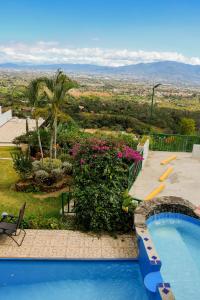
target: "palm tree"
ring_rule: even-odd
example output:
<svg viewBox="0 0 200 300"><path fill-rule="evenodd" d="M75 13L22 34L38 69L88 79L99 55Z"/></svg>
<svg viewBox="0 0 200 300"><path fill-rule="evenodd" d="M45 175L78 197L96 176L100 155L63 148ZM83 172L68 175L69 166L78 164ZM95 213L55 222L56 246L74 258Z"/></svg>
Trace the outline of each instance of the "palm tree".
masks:
<svg viewBox="0 0 200 300"><path fill-rule="evenodd" d="M50 156L52 159L53 155L53 148L54 150L54 158L58 157L57 156L57 134L58 118L62 116L63 116L62 110L62 106L65 101L66 101L68 94L69 90L78 86L77 82L76 82L71 79L60 70L58 70L56 74L53 78L43 78L43 81L42 90L46 96L48 100L49 107L52 119L52 122L50 123L51 127L51 131L50 152Z"/></svg>
<svg viewBox="0 0 200 300"><path fill-rule="evenodd" d="M43 162L43 157L44 157L42 145L40 134L39 125L39 120L40 116L44 114L43 110L45 109L40 108L40 103L42 98L41 89L41 85L42 79L40 78L38 78L31 81L28 86L17 86L18 90L20 87L22 90L23 97L25 97L28 101L31 107L32 107L31 112L32 115L35 120L36 126L36 130L38 138L38 143L41 155L41 158Z"/></svg>
<svg viewBox="0 0 200 300"><path fill-rule="evenodd" d="M32 106L32 114L35 119L36 125L36 130L38 138L38 142L40 150L42 162L44 157L42 145L40 134L39 125L39 120L41 112L40 106L41 96L41 89L40 87L41 83L41 79L39 78L31 81L27 88L27 97L31 106Z"/></svg>

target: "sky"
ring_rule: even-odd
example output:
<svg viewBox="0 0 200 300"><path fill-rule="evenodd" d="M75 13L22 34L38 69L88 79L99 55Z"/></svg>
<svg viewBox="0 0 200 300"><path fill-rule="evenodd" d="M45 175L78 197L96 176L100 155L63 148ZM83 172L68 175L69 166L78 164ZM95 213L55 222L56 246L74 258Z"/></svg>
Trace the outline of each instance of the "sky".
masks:
<svg viewBox="0 0 200 300"><path fill-rule="evenodd" d="M114 66L127 65L136 63L169 60L193 64L200 64L200 0L0 0L0 63L14 62L19 63L25 62L34 64L53 63L81 63Z"/></svg>

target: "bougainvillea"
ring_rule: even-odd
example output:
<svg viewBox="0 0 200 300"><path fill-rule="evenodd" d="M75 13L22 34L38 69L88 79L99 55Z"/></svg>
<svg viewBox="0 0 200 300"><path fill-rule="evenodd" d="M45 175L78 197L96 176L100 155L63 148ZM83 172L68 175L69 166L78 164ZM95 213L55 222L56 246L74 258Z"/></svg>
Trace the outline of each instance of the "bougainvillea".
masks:
<svg viewBox="0 0 200 300"><path fill-rule="evenodd" d="M93 138L94 139L87 139L74 145L71 151L74 161L74 196L76 199L76 205L75 209L77 220L85 229L97 231L105 230L108 231L126 231L131 229L132 223L132 215L126 213L122 210L123 198L123 192L127 187L129 167L132 163L143 159L142 157L138 152L124 144L106 140Z"/></svg>

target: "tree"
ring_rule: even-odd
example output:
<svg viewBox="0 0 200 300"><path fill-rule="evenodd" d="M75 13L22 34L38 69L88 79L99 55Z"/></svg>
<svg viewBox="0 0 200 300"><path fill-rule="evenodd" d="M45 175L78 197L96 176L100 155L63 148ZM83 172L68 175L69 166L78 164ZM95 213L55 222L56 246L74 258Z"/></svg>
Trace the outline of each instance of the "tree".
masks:
<svg viewBox="0 0 200 300"><path fill-rule="evenodd" d="M40 134L39 125L39 117L40 119L41 115L44 115L45 109L40 108L40 106L42 99L41 88L42 78L38 78L31 81L28 86L18 86L18 88L21 88L23 97L27 100L30 106L32 107L31 112L32 115L35 120L36 124L36 130L38 138L38 142L40 150L42 161L44 156L43 153L43 151Z"/></svg>
<svg viewBox="0 0 200 300"><path fill-rule="evenodd" d="M51 129L50 153L50 155L51 159L53 156L53 148L54 150L54 158L58 157L57 156L57 133L58 119L67 118L71 118L67 115L63 114L62 109L63 104L67 99L68 94L69 90L78 86L77 82L76 82L72 80L60 70L58 70L56 74L53 78L43 78L42 82L42 90L46 96L48 100L48 106L50 111L51 119L50 123Z"/></svg>
<svg viewBox="0 0 200 300"><path fill-rule="evenodd" d="M195 134L195 126L196 128L195 120L190 118L182 118L180 121L179 128L180 126L180 133L184 135L191 135Z"/></svg>
<svg viewBox="0 0 200 300"><path fill-rule="evenodd" d="M35 79L31 81L27 88L27 97L31 106L32 106L32 114L35 119L36 125L36 130L38 138L38 142L40 150L42 161L44 156L43 154L43 151L40 134L39 127L39 119L40 115L37 110L40 106L41 96L40 90L41 80L39 79Z"/></svg>

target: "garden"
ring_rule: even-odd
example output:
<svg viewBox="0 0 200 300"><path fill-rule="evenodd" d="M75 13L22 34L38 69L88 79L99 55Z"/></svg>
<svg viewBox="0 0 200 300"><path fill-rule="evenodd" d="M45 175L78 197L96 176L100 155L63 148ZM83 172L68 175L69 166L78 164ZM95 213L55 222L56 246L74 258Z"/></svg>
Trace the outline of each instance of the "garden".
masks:
<svg viewBox="0 0 200 300"><path fill-rule="evenodd" d="M15 141L17 148L13 150L3 148L0 157L11 155L12 160L1 160L0 164L4 172L0 180L1 192L1 210L16 212L23 202L27 201L27 208L24 225L29 228L76 229L99 232L128 232L132 227L132 213L138 204L127 193L130 166L142 160L142 155L135 150L138 142L137 138L132 133L107 133L99 131L92 133L83 131L67 112L63 109L71 100L70 90L77 87L77 83L69 78L63 72L58 71L53 78L36 78L26 87L21 87L21 96L31 108L31 115L36 121L36 130L32 132L28 131L25 135L18 137ZM73 218L68 215L61 217L60 213L61 207L61 194L69 192L74 203L73 212ZM38 118L43 118L44 122L42 126L38 126Z"/></svg>

